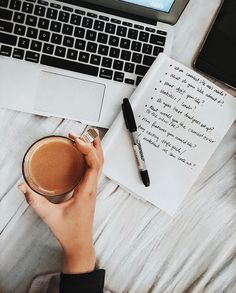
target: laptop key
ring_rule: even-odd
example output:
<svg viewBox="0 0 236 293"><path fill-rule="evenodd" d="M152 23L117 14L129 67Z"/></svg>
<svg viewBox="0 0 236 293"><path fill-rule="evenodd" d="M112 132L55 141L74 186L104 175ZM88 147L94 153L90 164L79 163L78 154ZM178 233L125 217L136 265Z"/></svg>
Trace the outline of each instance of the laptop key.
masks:
<svg viewBox="0 0 236 293"><path fill-rule="evenodd" d="M8 2L10 1L7 0L0 0L0 7L7 7L8 6Z"/></svg>
<svg viewBox="0 0 236 293"><path fill-rule="evenodd" d="M39 40L43 41L48 42L50 38L50 32L44 30L40 30L39 36Z"/></svg>
<svg viewBox="0 0 236 293"><path fill-rule="evenodd" d="M89 54L85 52L80 52L79 57L79 61L81 61L87 63L89 60Z"/></svg>
<svg viewBox="0 0 236 293"><path fill-rule="evenodd" d="M12 23L5 21L0 20L0 31L7 32L11 33L13 29L13 23Z"/></svg>
<svg viewBox="0 0 236 293"><path fill-rule="evenodd" d="M78 52L78 51L72 49L68 49L67 56L67 58L73 60L77 60Z"/></svg>
<svg viewBox="0 0 236 293"><path fill-rule="evenodd" d="M43 0L38 0L38 3L42 5L48 6L49 4L47 1Z"/></svg>
<svg viewBox="0 0 236 293"><path fill-rule="evenodd" d="M51 20L50 30L55 32L59 32L58 33L62 30L61 29L62 24L60 22L52 21Z"/></svg>
<svg viewBox="0 0 236 293"><path fill-rule="evenodd" d="M127 28L122 26L118 26L116 32L116 33L118 36L122 36L125 37L127 32Z"/></svg>
<svg viewBox="0 0 236 293"><path fill-rule="evenodd" d="M15 12L14 16L13 21L19 23L24 23L25 18L25 14L17 12Z"/></svg>
<svg viewBox="0 0 236 293"><path fill-rule="evenodd" d="M104 55L108 55L108 53L109 47L104 45L99 45L98 54Z"/></svg>
<svg viewBox="0 0 236 293"><path fill-rule="evenodd" d="M156 56L160 55L158 54L164 51L164 48L156 46L155 46L153 51L153 55Z"/></svg>
<svg viewBox="0 0 236 293"><path fill-rule="evenodd" d="M131 57L131 52L130 51L122 50L121 55L121 59L124 60L129 61Z"/></svg>
<svg viewBox="0 0 236 293"><path fill-rule="evenodd" d="M97 55L93 55L92 53L90 60L90 63L96 65L100 65L101 60L101 56Z"/></svg>
<svg viewBox="0 0 236 293"><path fill-rule="evenodd" d="M80 38L84 38L85 33L85 29L84 29L80 27L76 27L75 29L74 36Z"/></svg>
<svg viewBox="0 0 236 293"><path fill-rule="evenodd" d="M139 25L135 24L134 27L135 28L142 30L144 30L144 26Z"/></svg>
<svg viewBox="0 0 236 293"><path fill-rule="evenodd" d="M62 11L60 11L59 14L59 18L58 19L63 22L67 22L66 23L70 20L69 19L70 14L66 12Z"/></svg>
<svg viewBox="0 0 236 293"><path fill-rule="evenodd" d="M44 29L48 29L49 25L49 20L43 18L39 18L38 25L38 27Z"/></svg>
<svg viewBox="0 0 236 293"><path fill-rule="evenodd" d="M0 8L0 19L9 20L11 20L13 12L12 11Z"/></svg>
<svg viewBox="0 0 236 293"><path fill-rule="evenodd" d="M72 14L71 16L70 23L76 25L78 25L79 26L81 22L81 16L80 15Z"/></svg>
<svg viewBox="0 0 236 293"><path fill-rule="evenodd" d="M151 54L152 52L153 46L149 44L143 44L142 52L146 54Z"/></svg>
<svg viewBox="0 0 236 293"><path fill-rule="evenodd" d="M36 39L38 34L38 30L34 28L30 28L30 26L27 31L27 37L33 38Z"/></svg>
<svg viewBox="0 0 236 293"><path fill-rule="evenodd" d="M167 35L167 32L166 31L158 30L157 29L156 33L162 35Z"/></svg>
<svg viewBox="0 0 236 293"><path fill-rule="evenodd" d="M67 6L63 6L62 9L69 12L73 12L73 8Z"/></svg>
<svg viewBox="0 0 236 293"><path fill-rule="evenodd" d="M21 1L17 0L11 0L10 5L10 7L11 9L19 11L21 7Z"/></svg>
<svg viewBox="0 0 236 293"><path fill-rule="evenodd" d="M140 75L144 76L148 70L150 68L145 66L140 65L136 65L135 73L138 75Z"/></svg>
<svg viewBox="0 0 236 293"><path fill-rule="evenodd" d="M92 28L93 23L93 19L87 17L83 17L82 26L86 28Z"/></svg>
<svg viewBox="0 0 236 293"><path fill-rule="evenodd" d="M112 34L116 33L115 32L116 26L114 24L108 23L107 23L105 28L105 32Z"/></svg>
<svg viewBox="0 0 236 293"><path fill-rule="evenodd" d="M87 14L89 17L96 18L98 17L98 15L94 13L87 12Z"/></svg>
<svg viewBox="0 0 236 293"><path fill-rule="evenodd" d="M76 39L75 46L76 49L83 50L85 49L85 46L86 42L84 40Z"/></svg>
<svg viewBox="0 0 236 293"><path fill-rule="evenodd" d="M139 63L141 63L142 59L142 55L138 53L133 53L132 58L132 62Z"/></svg>
<svg viewBox="0 0 236 293"><path fill-rule="evenodd" d="M93 29L100 31L103 31L105 26L105 23L104 22L99 20L95 20Z"/></svg>
<svg viewBox="0 0 236 293"><path fill-rule="evenodd" d="M141 48L141 43L136 41L132 41L131 50L133 51L140 52Z"/></svg>
<svg viewBox="0 0 236 293"><path fill-rule="evenodd" d="M73 26L66 24L63 25L62 33L68 35L72 35L73 33Z"/></svg>
<svg viewBox="0 0 236 293"><path fill-rule="evenodd" d="M124 78L124 73L120 72L115 72L114 75L114 80L116 81L123 82Z"/></svg>
<svg viewBox="0 0 236 293"><path fill-rule="evenodd" d="M35 15L44 17L46 9L44 6L36 5L35 8L34 13Z"/></svg>
<svg viewBox="0 0 236 293"><path fill-rule="evenodd" d="M128 32L128 38L131 39L137 39L138 35L138 30L133 29L129 29Z"/></svg>
<svg viewBox="0 0 236 293"><path fill-rule="evenodd" d="M119 38L115 36L110 36L109 39L109 45L117 47L119 44Z"/></svg>
<svg viewBox="0 0 236 293"><path fill-rule="evenodd" d="M52 19L57 19L58 11L57 10L52 8L48 8L47 11L46 17Z"/></svg>
<svg viewBox="0 0 236 293"><path fill-rule="evenodd" d="M33 4L31 3L25 2L23 3L22 12L25 12L31 14L33 10Z"/></svg>
<svg viewBox="0 0 236 293"><path fill-rule="evenodd" d="M63 40L63 45L67 47L73 47L74 41L74 39L70 37L66 37L66 35Z"/></svg>
<svg viewBox="0 0 236 293"><path fill-rule="evenodd" d="M54 8L59 9L61 8L61 5L53 3L50 3L50 6Z"/></svg>
<svg viewBox="0 0 236 293"><path fill-rule="evenodd" d="M150 43L157 45L164 46L165 44L165 42L166 38L162 36L152 34L150 39Z"/></svg>
<svg viewBox="0 0 236 293"><path fill-rule="evenodd" d="M53 33L51 38L51 42L54 44L60 45L62 41L62 35L57 34Z"/></svg>
<svg viewBox="0 0 236 293"><path fill-rule="evenodd" d="M112 79L113 73L113 72L114 71L103 68L101 68L100 71L99 77L107 79Z"/></svg>
<svg viewBox="0 0 236 293"><path fill-rule="evenodd" d="M88 40L95 41L97 33L96 32L91 30L87 30L86 35L85 39L86 38Z"/></svg>
<svg viewBox="0 0 236 293"><path fill-rule="evenodd" d="M127 39L122 38L120 42L120 47L125 49L129 49L130 47L130 45L131 41Z"/></svg>
<svg viewBox="0 0 236 293"><path fill-rule="evenodd" d="M41 64L50 66L67 70L74 71L80 73L96 76L98 75L98 67L94 66L93 66L79 62L64 60L66 59L57 58L52 56L48 56L43 54L41 60Z"/></svg>
<svg viewBox="0 0 236 293"><path fill-rule="evenodd" d="M29 47L29 43L30 43L29 39L24 38L20 37L18 43L18 47L28 49Z"/></svg>
<svg viewBox="0 0 236 293"><path fill-rule="evenodd" d="M97 42L105 44L107 43L108 38L107 34L102 33L98 33Z"/></svg>
<svg viewBox="0 0 236 293"><path fill-rule="evenodd" d="M59 57L65 57L66 49L64 47L58 46L57 46L55 50L55 55Z"/></svg>
<svg viewBox="0 0 236 293"><path fill-rule="evenodd" d="M32 51L36 51L40 52L42 47L42 42L32 40L30 48Z"/></svg>
<svg viewBox="0 0 236 293"><path fill-rule="evenodd" d="M79 9L75 9L75 12L76 14L85 15L85 11Z"/></svg>
<svg viewBox="0 0 236 293"><path fill-rule="evenodd" d="M138 86L142 79L141 75L140 77L139 75L136 80L136 86Z"/></svg>
<svg viewBox="0 0 236 293"><path fill-rule="evenodd" d="M111 22L118 24L120 24L122 22L118 19L113 18L112 17Z"/></svg>
<svg viewBox="0 0 236 293"><path fill-rule="evenodd" d="M111 58L103 57L102 62L102 66L104 67L111 68L112 64L112 59Z"/></svg>
<svg viewBox="0 0 236 293"><path fill-rule="evenodd" d="M120 53L120 49L111 47L110 50L109 56L115 58L119 58Z"/></svg>
<svg viewBox="0 0 236 293"><path fill-rule="evenodd" d="M109 21L109 17L103 16L104 15L99 15L99 19L106 21Z"/></svg>
<svg viewBox="0 0 236 293"><path fill-rule="evenodd" d="M43 51L44 53L52 55L54 50L54 45L45 43L43 47Z"/></svg>
<svg viewBox="0 0 236 293"><path fill-rule="evenodd" d="M123 68L124 62L120 60L114 60L113 67L113 69L120 70L124 69Z"/></svg>
<svg viewBox="0 0 236 293"><path fill-rule="evenodd" d="M9 34L1 33L0 31L0 43L11 45L14 45L12 46L16 45L17 41L17 37Z"/></svg>
<svg viewBox="0 0 236 293"><path fill-rule="evenodd" d="M13 48L8 46L2 45L0 48L0 55L6 56L9 57L11 56L12 49Z"/></svg>
<svg viewBox="0 0 236 293"><path fill-rule="evenodd" d="M145 55L143 59L143 64L146 65L151 66L153 62L154 62L156 58L154 57L149 56Z"/></svg>
<svg viewBox="0 0 236 293"><path fill-rule="evenodd" d="M29 15L27 15L26 22L26 24L30 26L34 26L35 27L37 23L37 17Z"/></svg>
<svg viewBox="0 0 236 293"><path fill-rule="evenodd" d="M16 48L15 48L13 52L13 53L12 57L18 59L23 59L24 57L24 50Z"/></svg>
<svg viewBox="0 0 236 293"><path fill-rule="evenodd" d="M88 42L87 45L86 51L94 53L96 53L97 49L98 44L97 46L97 44L92 42Z"/></svg>
<svg viewBox="0 0 236 293"><path fill-rule="evenodd" d="M148 42L149 37L149 33L145 32L143 32L141 31L139 35L139 40L143 42Z"/></svg>
<svg viewBox="0 0 236 293"><path fill-rule="evenodd" d="M14 33L15 34L19 35L24 36L26 29L26 27L21 25L15 24Z"/></svg>
<svg viewBox="0 0 236 293"><path fill-rule="evenodd" d="M126 72L133 73L134 71L134 67L136 66L132 63L126 62L125 64L124 71Z"/></svg>
<svg viewBox="0 0 236 293"><path fill-rule="evenodd" d="M126 78L125 81L125 83L132 85L134 85L135 81L132 79L130 79Z"/></svg>
<svg viewBox="0 0 236 293"><path fill-rule="evenodd" d="M40 56L39 54L35 52L27 51L26 53L25 60L31 62L38 63L39 61L39 56Z"/></svg>

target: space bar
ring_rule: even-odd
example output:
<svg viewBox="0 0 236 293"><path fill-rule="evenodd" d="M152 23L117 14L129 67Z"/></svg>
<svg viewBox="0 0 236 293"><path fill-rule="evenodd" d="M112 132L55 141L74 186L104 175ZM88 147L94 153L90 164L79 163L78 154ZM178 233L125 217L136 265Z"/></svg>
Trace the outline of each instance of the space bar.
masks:
<svg viewBox="0 0 236 293"><path fill-rule="evenodd" d="M96 76L98 75L98 67L93 66L89 65L83 63L70 61L54 57L45 55L42 55L41 62L40 61L41 64L59 68L62 69L73 71L80 73Z"/></svg>

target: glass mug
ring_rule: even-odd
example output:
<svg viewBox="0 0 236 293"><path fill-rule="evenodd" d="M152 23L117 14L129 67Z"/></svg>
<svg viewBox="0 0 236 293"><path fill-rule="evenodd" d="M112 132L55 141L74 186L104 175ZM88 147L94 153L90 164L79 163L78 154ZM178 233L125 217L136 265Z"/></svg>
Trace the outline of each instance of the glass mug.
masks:
<svg viewBox="0 0 236 293"><path fill-rule="evenodd" d="M49 200L56 203L68 199L71 195L71 193L79 183L85 172L86 164L83 154L77 149L73 140L63 136L52 135L52 136L43 137L32 144L26 152L23 159L22 168L23 177L32 190L39 194L44 196ZM93 129L90 129L79 138L91 144L97 135L97 131Z"/></svg>

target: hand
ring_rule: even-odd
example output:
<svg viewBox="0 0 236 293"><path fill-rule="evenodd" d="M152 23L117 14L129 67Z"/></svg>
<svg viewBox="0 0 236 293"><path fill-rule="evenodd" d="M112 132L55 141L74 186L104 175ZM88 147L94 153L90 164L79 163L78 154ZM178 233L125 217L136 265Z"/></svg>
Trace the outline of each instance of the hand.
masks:
<svg viewBox="0 0 236 293"><path fill-rule="evenodd" d="M54 204L50 202L44 197L31 190L29 186L25 183L19 184L19 189L23 192L28 203L48 226L59 241L64 251L64 262L63 273L79 273L88 272L94 270L95 264L95 252L93 244L93 223L96 199L97 188L98 182L101 172L104 159L101 143L99 136L94 140L93 144L86 143L79 139L75 133L70 133L69 137L74 140L77 148L82 154L84 154L87 167L83 178L79 185L74 189L73 195L69 200L59 204Z"/></svg>

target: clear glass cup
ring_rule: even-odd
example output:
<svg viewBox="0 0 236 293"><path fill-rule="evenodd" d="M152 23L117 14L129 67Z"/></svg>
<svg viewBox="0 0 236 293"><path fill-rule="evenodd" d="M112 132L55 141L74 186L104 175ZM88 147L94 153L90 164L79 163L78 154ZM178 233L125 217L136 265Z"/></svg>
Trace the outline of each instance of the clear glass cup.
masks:
<svg viewBox="0 0 236 293"><path fill-rule="evenodd" d="M48 136L40 139L32 144L27 151L24 156L22 164L22 170L23 176L26 182L30 187L33 190L39 194L46 197L53 202L59 202L63 201L70 196L71 193L78 184L83 176L86 167L84 156L80 153L71 139L61 136Z"/></svg>

